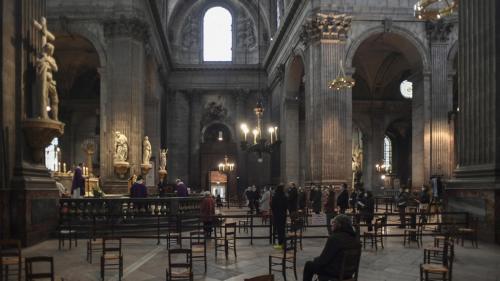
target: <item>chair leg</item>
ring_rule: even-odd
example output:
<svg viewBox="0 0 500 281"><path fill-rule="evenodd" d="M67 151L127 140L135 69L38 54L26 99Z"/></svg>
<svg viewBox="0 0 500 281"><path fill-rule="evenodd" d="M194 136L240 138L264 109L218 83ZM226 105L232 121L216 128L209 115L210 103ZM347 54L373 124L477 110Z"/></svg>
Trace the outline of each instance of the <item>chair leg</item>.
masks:
<svg viewBox="0 0 500 281"><path fill-rule="evenodd" d="M295 280L298 280L296 268L296 261L295 259L293 265L294 277L295 275Z"/></svg>
<svg viewBox="0 0 500 281"><path fill-rule="evenodd" d="M104 275L105 277L104 270L104 261L103 257L101 257L100 270L101 276L101 280L105 281L104 280Z"/></svg>
<svg viewBox="0 0 500 281"><path fill-rule="evenodd" d="M288 280L286 278L286 261L284 260L282 260L282 271L284 279L284 281Z"/></svg>
<svg viewBox="0 0 500 281"><path fill-rule="evenodd" d="M272 272L271 267L272 269L271 261L272 259L270 255L268 259L269 263L268 266L269 264L269 275L271 275L271 270Z"/></svg>
<svg viewBox="0 0 500 281"><path fill-rule="evenodd" d="M226 261L228 258L228 240L225 240L224 248L225 254Z"/></svg>

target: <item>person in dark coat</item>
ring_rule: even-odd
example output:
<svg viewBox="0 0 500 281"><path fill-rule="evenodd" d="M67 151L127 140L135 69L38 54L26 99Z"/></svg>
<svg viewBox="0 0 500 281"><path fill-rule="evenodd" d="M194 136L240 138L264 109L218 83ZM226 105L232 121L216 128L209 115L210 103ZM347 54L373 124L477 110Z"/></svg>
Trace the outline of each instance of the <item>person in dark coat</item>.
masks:
<svg viewBox="0 0 500 281"><path fill-rule="evenodd" d="M374 201L373 194L369 191L365 191L362 198L360 199L361 205L361 216L365 222L368 226L368 231L372 231L373 229L372 223L374 216Z"/></svg>
<svg viewBox="0 0 500 281"><path fill-rule="evenodd" d="M427 218L426 214L429 210L429 206L431 199L429 194L429 190L427 186L423 185L422 188L421 192L419 194L417 202L419 203L419 207L421 215L422 221L423 223L427 223Z"/></svg>
<svg viewBox="0 0 500 281"><path fill-rule="evenodd" d="M360 249L361 245L353 229L351 219L345 215L337 215L333 220L333 232L328 239L324 248L320 256L311 261L307 261L304 267L303 276L303 281L311 281L315 274L328 276L337 279L341 269L342 253L343 251L349 249ZM343 279L351 278L354 272L344 272Z"/></svg>
<svg viewBox="0 0 500 281"><path fill-rule="evenodd" d="M306 194L302 187L299 187L298 192L298 200L297 198L298 208L300 210L304 210L306 207Z"/></svg>
<svg viewBox="0 0 500 281"><path fill-rule="evenodd" d="M78 198L84 196L85 194L85 180L83 176L83 169L82 171L83 164L79 163L77 167L75 169L72 184L71 190L71 194L74 198Z"/></svg>
<svg viewBox="0 0 500 281"><path fill-rule="evenodd" d="M286 196L284 192L284 187L281 183L280 185L278 185L274 194L271 201L271 205L273 225L278 237L278 244L274 247L280 250L283 246L285 236L285 232L287 213L287 208L288 202Z"/></svg>
<svg viewBox="0 0 500 281"><path fill-rule="evenodd" d="M397 203L400 219L400 224L399 228L405 228L406 226L406 220L405 222L406 217L406 213L405 213L409 198L409 193L405 190L407 189L400 189L400 193L396 201Z"/></svg>
<svg viewBox="0 0 500 281"><path fill-rule="evenodd" d="M290 186L288 192L288 208L290 215L296 212L297 210L298 192L295 183L290 183Z"/></svg>
<svg viewBox="0 0 500 281"><path fill-rule="evenodd" d="M161 177L157 185L157 186L159 197L165 197L167 188L167 183L163 176Z"/></svg>
<svg viewBox="0 0 500 281"><path fill-rule="evenodd" d="M144 184L143 179L141 175L140 174L137 178L136 182L133 184L130 190L130 197L133 198L145 198L148 196L147 192L147 188Z"/></svg>
<svg viewBox="0 0 500 281"><path fill-rule="evenodd" d="M186 185L179 179L177 179L176 182L176 190L175 190L177 198L178 197L188 197L188 190Z"/></svg>
<svg viewBox="0 0 500 281"><path fill-rule="evenodd" d="M349 206L349 195L347 189L347 185L344 183L343 182L341 193L338 195L337 200L337 206L339 209L340 214L344 214L346 210Z"/></svg>
<svg viewBox="0 0 500 281"><path fill-rule="evenodd" d="M312 204L313 212L316 212L314 213L319 214L321 211L322 191L315 187L314 187L311 196L312 194Z"/></svg>
<svg viewBox="0 0 500 281"><path fill-rule="evenodd" d="M356 210L358 203L357 205L357 200L359 192L359 189L356 187L353 192L352 192L349 200L351 209L352 209L352 213L356 214Z"/></svg>
<svg viewBox="0 0 500 281"><path fill-rule="evenodd" d="M333 231L331 227L331 220L336 216L335 203L335 192L331 189L328 194L324 208L326 216L326 219L328 234L331 235Z"/></svg>

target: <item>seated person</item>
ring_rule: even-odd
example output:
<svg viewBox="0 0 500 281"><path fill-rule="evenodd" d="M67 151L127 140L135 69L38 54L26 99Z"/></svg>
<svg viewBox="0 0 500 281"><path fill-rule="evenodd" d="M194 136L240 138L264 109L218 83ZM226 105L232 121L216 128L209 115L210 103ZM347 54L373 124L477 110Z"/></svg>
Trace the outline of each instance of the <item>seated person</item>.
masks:
<svg viewBox="0 0 500 281"><path fill-rule="evenodd" d="M60 198L66 198L70 197L70 195L67 191L67 190L63 185L63 184L58 181L56 181L56 185L58 189Z"/></svg>
<svg viewBox="0 0 500 281"><path fill-rule="evenodd" d="M130 197L133 198L145 198L148 196L147 192L147 188L144 183L143 180L143 178L140 174L137 178L136 182L133 184L130 190Z"/></svg>
<svg viewBox="0 0 500 281"><path fill-rule="evenodd" d="M340 214L333 219L333 233L328 239L326 244L320 256L313 259L313 261L307 261L304 268L303 275L303 281L311 281L315 274L328 276L337 278L340 270L341 270L342 255L341 254L343 250L361 248L360 243L356 236L355 232L353 229L351 220L348 216ZM345 278L350 278L354 272L344 272Z"/></svg>

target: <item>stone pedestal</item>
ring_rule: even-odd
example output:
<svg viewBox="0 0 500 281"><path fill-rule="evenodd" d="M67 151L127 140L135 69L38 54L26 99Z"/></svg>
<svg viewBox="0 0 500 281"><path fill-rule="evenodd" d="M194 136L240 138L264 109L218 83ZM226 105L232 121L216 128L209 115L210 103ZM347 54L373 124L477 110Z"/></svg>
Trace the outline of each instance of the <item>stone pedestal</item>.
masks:
<svg viewBox="0 0 500 281"><path fill-rule="evenodd" d="M124 179L128 172L130 165L128 162L124 162L119 161L121 162L114 162L113 166L114 166L115 173L117 174L120 179Z"/></svg>
<svg viewBox="0 0 500 281"><path fill-rule="evenodd" d="M141 174L144 176L146 176L152 168L152 165L150 164L142 164L140 165L141 169Z"/></svg>

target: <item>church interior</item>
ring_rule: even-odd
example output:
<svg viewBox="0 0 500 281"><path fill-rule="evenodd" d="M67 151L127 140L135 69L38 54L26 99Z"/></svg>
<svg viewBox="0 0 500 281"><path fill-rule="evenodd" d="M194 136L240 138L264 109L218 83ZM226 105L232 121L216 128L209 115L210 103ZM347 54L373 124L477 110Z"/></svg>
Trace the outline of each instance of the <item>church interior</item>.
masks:
<svg viewBox="0 0 500 281"><path fill-rule="evenodd" d="M47 280L361 280L500 280L500 126L500 90L498 71L500 64L500 2L493 0L143 0L0 0L0 92L0 280L35 280L37 270ZM347 224L358 246L350 248L334 239ZM316 265L333 242L344 245L321 266Z"/></svg>

